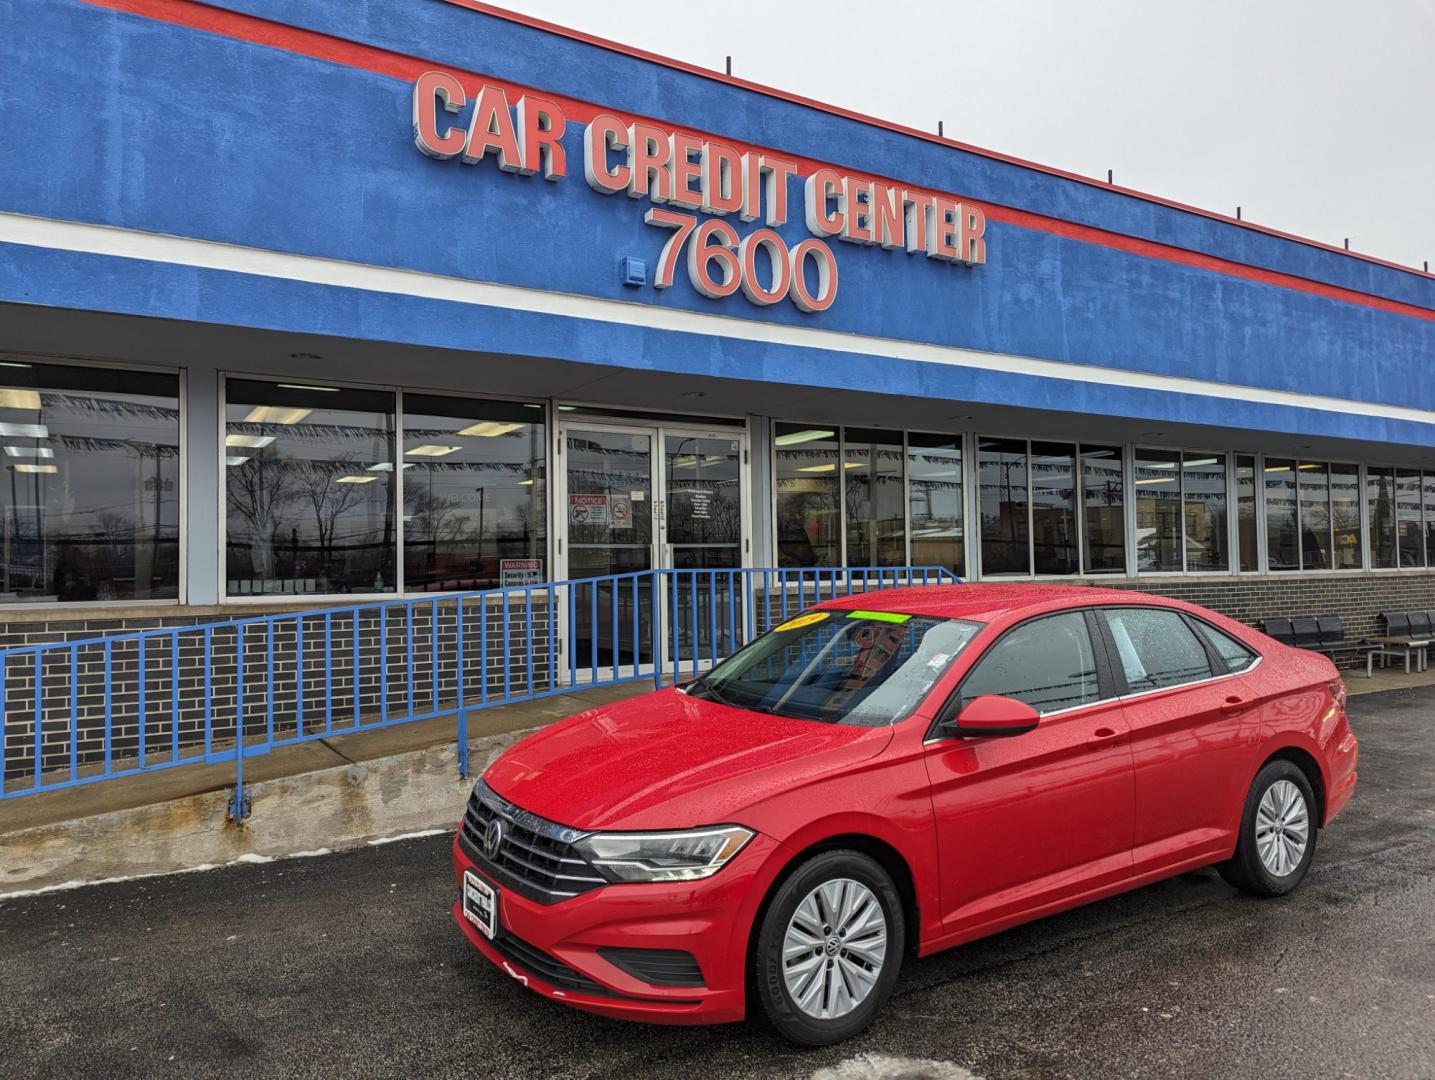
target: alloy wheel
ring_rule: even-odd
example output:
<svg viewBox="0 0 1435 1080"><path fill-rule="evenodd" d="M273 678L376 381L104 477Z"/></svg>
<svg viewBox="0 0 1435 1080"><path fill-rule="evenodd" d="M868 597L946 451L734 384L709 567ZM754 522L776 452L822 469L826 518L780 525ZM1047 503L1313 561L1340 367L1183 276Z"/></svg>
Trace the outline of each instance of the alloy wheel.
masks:
<svg viewBox="0 0 1435 1080"><path fill-rule="evenodd" d="M810 891L793 913L784 936L782 966L786 987L794 1003L807 1015L820 1019L836 1019L848 1015L870 995L881 975L888 947L887 919L877 896L865 885L847 877L828 880Z"/></svg>
<svg viewBox="0 0 1435 1080"><path fill-rule="evenodd" d="M1255 836L1258 855L1266 870L1275 877L1286 877L1299 867L1309 842L1309 814L1305 799L1299 788L1289 780L1280 780L1269 787L1261 799L1255 820Z"/></svg>

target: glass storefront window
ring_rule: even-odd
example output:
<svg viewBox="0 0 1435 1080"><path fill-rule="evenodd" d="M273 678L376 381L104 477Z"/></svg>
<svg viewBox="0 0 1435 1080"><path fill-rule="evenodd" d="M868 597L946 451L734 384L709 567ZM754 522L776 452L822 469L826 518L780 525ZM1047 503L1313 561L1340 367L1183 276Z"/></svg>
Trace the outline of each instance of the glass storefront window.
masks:
<svg viewBox="0 0 1435 1080"><path fill-rule="evenodd" d="M1332 565L1339 570L1360 570L1363 565L1359 466L1354 464L1331 464L1330 471L1331 517L1332 529Z"/></svg>
<svg viewBox="0 0 1435 1080"><path fill-rule="evenodd" d="M177 599L179 594L179 377L175 375L23 362L9 357L0 361L0 447L9 482L1 498L0 600L7 603Z"/></svg>
<svg viewBox="0 0 1435 1080"><path fill-rule="evenodd" d="M1227 513L1226 458L1224 453L1188 452L1183 455L1183 487L1186 570L1201 572L1225 571L1229 569Z"/></svg>
<svg viewBox="0 0 1435 1080"><path fill-rule="evenodd" d="M1134 473L1136 516L1136 542L1139 572L1180 572L1183 568L1182 544L1181 455L1179 451L1137 448L1134 459Z"/></svg>
<svg viewBox="0 0 1435 1080"><path fill-rule="evenodd" d="M1322 570L1331 568L1331 528L1329 506L1329 472L1326 464L1303 462L1297 466L1302 567L1307 570Z"/></svg>
<svg viewBox="0 0 1435 1080"><path fill-rule="evenodd" d="M981 571L984 576L1031 573L1028 512L1027 444L1022 440L983 438L978 441L978 486L981 535Z"/></svg>
<svg viewBox="0 0 1435 1080"><path fill-rule="evenodd" d="M1120 447L1098 447L1082 445L1081 449L1082 495L1084 512L1083 571L1089 574L1116 574L1125 572L1125 531L1122 453Z"/></svg>
<svg viewBox="0 0 1435 1080"><path fill-rule="evenodd" d="M1244 572L1257 572L1259 568L1257 526L1256 466L1254 456L1240 455L1236 457L1235 473L1239 559L1239 571Z"/></svg>
<svg viewBox="0 0 1435 1080"><path fill-rule="evenodd" d="M1069 444L1032 442L1030 456L1034 573L1057 575L1075 574L1078 570L1076 507L1077 485L1075 447Z"/></svg>
<svg viewBox="0 0 1435 1080"><path fill-rule="evenodd" d="M1264 475L1268 570L1275 571L1300 569L1299 509L1295 461L1269 458L1265 459Z"/></svg>
<svg viewBox="0 0 1435 1080"><path fill-rule="evenodd" d="M1394 470L1387 468L1369 467L1367 471L1366 496L1370 526L1370 555L1372 568L1388 569L1397 567L1395 511Z"/></svg>
<svg viewBox="0 0 1435 1080"><path fill-rule="evenodd" d="M838 467L838 443L835 429L806 425L777 423L775 427L774 448L778 565L784 567L841 566L839 537L840 517Z"/></svg>
<svg viewBox="0 0 1435 1080"><path fill-rule="evenodd" d="M1424 473L1422 483L1425 535L1426 561L1427 565L1435 566L1435 473Z"/></svg>
<svg viewBox="0 0 1435 1080"><path fill-rule="evenodd" d="M1405 568L1424 566L1424 541L1421 511L1421 476L1418 470L1399 469L1396 473L1395 497L1396 511L1397 553L1399 565Z"/></svg>
<svg viewBox="0 0 1435 1080"><path fill-rule="evenodd" d="M395 402L393 393L230 379L226 384L227 593L231 595L309 594L395 591L394 452ZM407 449L406 460L413 462L457 452L456 440Z"/></svg>
<svg viewBox="0 0 1435 1080"><path fill-rule="evenodd" d="M403 511L404 521L404 587L406 591L457 591L549 580L546 563L546 429L542 406L408 393L404 397Z"/></svg>
<svg viewBox="0 0 1435 1080"><path fill-rule="evenodd" d="M960 436L935 434L909 433L907 455L911 537L911 564L926 566L943 566L964 577L962 458Z"/></svg>
<svg viewBox="0 0 1435 1080"><path fill-rule="evenodd" d="M843 434L846 530L847 534L846 564L850 566L900 566L906 564L906 551L902 432L846 428Z"/></svg>

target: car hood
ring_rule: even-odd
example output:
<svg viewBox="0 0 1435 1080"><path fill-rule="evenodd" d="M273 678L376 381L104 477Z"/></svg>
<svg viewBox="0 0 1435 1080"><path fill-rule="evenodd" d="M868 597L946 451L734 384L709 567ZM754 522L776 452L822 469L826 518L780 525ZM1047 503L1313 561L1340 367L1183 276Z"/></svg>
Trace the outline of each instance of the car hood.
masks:
<svg viewBox="0 0 1435 1080"><path fill-rule="evenodd" d="M891 741L892 729L837 725L750 712L667 689L575 715L525 739L500 757L483 776L492 789L515 805L556 822L580 829L670 829L740 821L741 810L777 791L786 791L877 754Z"/></svg>

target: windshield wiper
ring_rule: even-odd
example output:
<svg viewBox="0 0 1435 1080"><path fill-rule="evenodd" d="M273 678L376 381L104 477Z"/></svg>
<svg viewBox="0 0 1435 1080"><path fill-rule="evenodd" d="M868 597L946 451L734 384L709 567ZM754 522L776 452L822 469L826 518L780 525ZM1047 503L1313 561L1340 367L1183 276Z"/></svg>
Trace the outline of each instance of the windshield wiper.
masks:
<svg viewBox="0 0 1435 1080"><path fill-rule="evenodd" d="M774 710L759 704L746 705L738 703L720 692L705 674L694 679L688 686L702 688L710 699L730 707L763 713L772 714Z"/></svg>

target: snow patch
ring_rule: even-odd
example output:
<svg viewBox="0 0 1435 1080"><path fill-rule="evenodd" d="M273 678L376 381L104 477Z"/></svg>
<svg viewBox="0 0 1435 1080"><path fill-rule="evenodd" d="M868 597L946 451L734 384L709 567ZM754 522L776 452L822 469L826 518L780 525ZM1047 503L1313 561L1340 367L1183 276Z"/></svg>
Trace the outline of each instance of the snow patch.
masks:
<svg viewBox="0 0 1435 1080"><path fill-rule="evenodd" d="M368 840L367 844L374 846L414 839L444 834L452 830L444 828L436 828Z"/></svg>
<svg viewBox="0 0 1435 1080"><path fill-rule="evenodd" d="M817 1070L812 1075L811 1080L981 1080L974 1073L951 1062L901 1057L875 1053L869 1053L846 1059L833 1066Z"/></svg>

